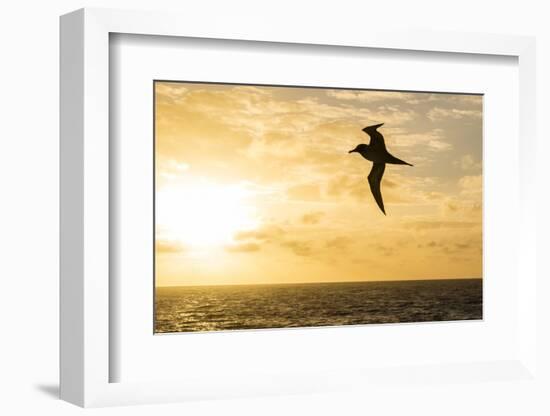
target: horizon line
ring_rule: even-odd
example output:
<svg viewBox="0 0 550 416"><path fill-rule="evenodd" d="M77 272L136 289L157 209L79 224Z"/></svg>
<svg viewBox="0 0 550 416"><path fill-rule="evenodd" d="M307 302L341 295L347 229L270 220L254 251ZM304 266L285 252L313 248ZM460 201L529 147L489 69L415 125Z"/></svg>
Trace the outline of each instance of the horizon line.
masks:
<svg viewBox="0 0 550 416"><path fill-rule="evenodd" d="M392 282L402 282L407 281L411 282L418 281L438 281L461 280L483 280L483 276L479 277L462 277L446 278L404 279L372 280L362 280L340 281L329 281L307 282L285 282L263 283L236 283L214 284L194 284L172 285L167 285L159 286L155 285L155 289L165 288L186 287L197 287L242 286L257 286L280 285L293 285L316 284L326 284L349 283L369 283Z"/></svg>

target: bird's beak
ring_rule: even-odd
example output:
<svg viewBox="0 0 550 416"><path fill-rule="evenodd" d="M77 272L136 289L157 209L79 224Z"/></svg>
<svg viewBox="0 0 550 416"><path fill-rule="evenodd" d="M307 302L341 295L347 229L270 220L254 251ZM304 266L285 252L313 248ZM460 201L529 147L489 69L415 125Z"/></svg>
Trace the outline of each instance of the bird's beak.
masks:
<svg viewBox="0 0 550 416"><path fill-rule="evenodd" d="M351 150L347 153L352 153L357 151L354 149L352 150Z"/></svg>

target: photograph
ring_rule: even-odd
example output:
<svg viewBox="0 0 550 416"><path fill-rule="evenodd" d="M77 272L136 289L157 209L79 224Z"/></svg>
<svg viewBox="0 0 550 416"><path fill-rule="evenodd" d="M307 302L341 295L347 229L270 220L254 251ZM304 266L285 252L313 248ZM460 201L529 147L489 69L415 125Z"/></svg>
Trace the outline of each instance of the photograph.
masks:
<svg viewBox="0 0 550 416"><path fill-rule="evenodd" d="M477 320L483 320L483 94L381 90L157 80L153 81L154 162L154 334L175 333Z"/></svg>

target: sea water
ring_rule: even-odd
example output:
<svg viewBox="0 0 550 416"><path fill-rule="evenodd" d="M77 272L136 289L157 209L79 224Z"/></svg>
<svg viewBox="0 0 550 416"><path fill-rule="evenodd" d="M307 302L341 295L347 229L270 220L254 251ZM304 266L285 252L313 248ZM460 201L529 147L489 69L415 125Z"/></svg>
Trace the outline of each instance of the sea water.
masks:
<svg viewBox="0 0 550 416"><path fill-rule="evenodd" d="M160 287L155 290L155 331L160 333L229 330L329 326L368 324L482 319L482 279L459 279L455 280L434 280L295 284Z"/></svg>

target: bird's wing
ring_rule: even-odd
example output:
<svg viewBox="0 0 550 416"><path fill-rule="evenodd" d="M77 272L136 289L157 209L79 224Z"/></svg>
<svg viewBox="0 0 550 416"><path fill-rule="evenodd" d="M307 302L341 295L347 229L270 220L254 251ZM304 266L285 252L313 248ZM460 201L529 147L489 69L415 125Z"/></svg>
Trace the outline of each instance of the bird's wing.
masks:
<svg viewBox="0 0 550 416"><path fill-rule="evenodd" d="M369 146L376 150L386 150L384 138L382 134L377 131L377 128L381 127L384 123L379 124L365 127L362 131L370 136L370 142Z"/></svg>
<svg viewBox="0 0 550 416"><path fill-rule="evenodd" d="M368 179L371 191L378 205L382 212L386 215L380 187L383 174L385 170L385 163L373 163L373 166L369 175Z"/></svg>

